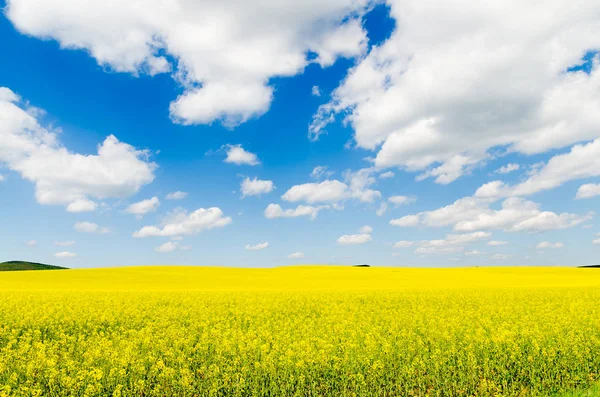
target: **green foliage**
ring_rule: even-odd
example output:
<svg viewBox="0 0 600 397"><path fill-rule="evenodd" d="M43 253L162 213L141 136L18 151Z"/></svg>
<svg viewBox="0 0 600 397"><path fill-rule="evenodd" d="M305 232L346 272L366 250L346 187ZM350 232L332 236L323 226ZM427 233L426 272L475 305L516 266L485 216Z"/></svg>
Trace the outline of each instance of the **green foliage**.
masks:
<svg viewBox="0 0 600 397"><path fill-rule="evenodd" d="M9 261L7 262L0 263L0 271L12 271L35 270L63 270L68 268L57 266L44 264L31 262L21 261Z"/></svg>

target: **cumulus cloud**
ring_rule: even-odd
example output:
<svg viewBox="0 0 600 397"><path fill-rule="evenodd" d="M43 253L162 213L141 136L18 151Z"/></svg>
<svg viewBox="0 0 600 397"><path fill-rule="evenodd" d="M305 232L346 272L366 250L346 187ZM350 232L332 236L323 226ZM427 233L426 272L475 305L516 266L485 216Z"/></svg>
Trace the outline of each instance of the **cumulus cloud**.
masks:
<svg viewBox="0 0 600 397"><path fill-rule="evenodd" d="M289 255L288 256L289 259L298 259L305 258L305 254L301 252L295 252Z"/></svg>
<svg viewBox="0 0 600 397"><path fill-rule="evenodd" d="M544 241L546 242L541 242L535 247L538 249L544 249L553 248L551 249L563 248L564 246L564 244L560 242L553 243Z"/></svg>
<svg viewBox="0 0 600 397"><path fill-rule="evenodd" d="M403 240L395 243L393 247L396 248L407 248L413 246L415 243L416 242Z"/></svg>
<svg viewBox="0 0 600 397"><path fill-rule="evenodd" d="M389 179L394 177L395 175L396 174L392 171L382 172L378 177L380 179Z"/></svg>
<svg viewBox="0 0 600 397"><path fill-rule="evenodd" d="M585 184L580 186L578 190L576 195L576 199L585 199L595 197L599 195L600 195L600 184Z"/></svg>
<svg viewBox="0 0 600 397"><path fill-rule="evenodd" d="M224 162L239 165L249 165L254 166L260 164L260 162L256 154L247 151L239 144L237 145L226 145L227 150L226 155Z"/></svg>
<svg viewBox="0 0 600 397"><path fill-rule="evenodd" d="M317 86L313 86L311 92L312 96L320 97L321 96L321 92L319 87Z"/></svg>
<svg viewBox="0 0 600 397"><path fill-rule="evenodd" d="M1 174L0 175L0 182L3 182L5 180L5 176Z"/></svg>
<svg viewBox="0 0 600 397"><path fill-rule="evenodd" d="M462 232L468 232L480 230L491 230L495 229L514 232L518 231L539 232L543 231L569 228L580 224L592 218L594 213L579 215L568 213L557 214L553 212L540 210L539 204L517 197L511 197L501 202L501 208L497 210L490 207L490 202L473 197L468 197L457 200L452 204L433 211L427 211L397 219L391 221L390 224L405 227L421 225L432 227L440 227L453 225L455 231Z"/></svg>
<svg viewBox="0 0 600 397"><path fill-rule="evenodd" d="M273 3L232 0L217 3L206 1L164 3L159 0L150 0L142 4L127 2L93 2L74 5L70 3L53 0L11 0L4 13L20 32L34 37L57 40L63 48L85 50L99 65L118 72L130 73L134 75L168 73L184 88L183 93L170 104L171 119L180 124L209 124L218 120L229 128L263 114L269 109L274 93L269 81L275 77L293 76L302 72L308 64L317 63L325 68L341 57L355 57L363 54L367 46L366 33L361 25L361 16L365 13L370 2L366 0L346 0Z"/></svg>
<svg viewBox="0 0 600 397"><path fill-rule="evenodd" d="M71 152L61 145L57 131L44 128L35 117L41 112L31 112L18 96L7 88L2 88L0 99L0 163L4 163L8 168L19 173L25 179L35 184L35 192L38 203L49 205L65 205L70 212L95 211L97 204L90 199L123 198L133 195L143 186L153 181L156 164L148 161L149 151L140 150L121 142L113 135L108 136L99 146L95 155L84 155Z"/></svg>
<svg viewBox="0 0 600 397"><path fill-rule="evenodd" d="M169 193L166 195L166 199L169 200L180 200L185 198L189 195L187 194L189 193L181 191L177 191L175 192Z"/></svg>
<svg viewBox="0 0 600 397"><path fill-rule="evenodd" d="M155 251L163 253L170 252L171 252L177 249L178 245L177 243L173 242L169 241L171 242L167 242L155 248Z"/></svg>
<svg viewBox="0 0 600 397"><path fill-rule="evenodd" d="M363 233L363 234L348 235L344 235L340 237L337 239L337 243L341 245L357 245L366 243L372 240L371 234L367 234Z"/></svg>
<svg viewBox="0 0 600 397"><path fill-rule="evenodd" d="M309 138L316 139L339 114L353 129L357 147L377 151L374 162L377 167L397 166L410 171L422 171L424 177L435 177L437 183L449 183L488 157L491 149L502 147L507 152L534 154L561 148L597 137L600 123L600 93L596 88L600 83L599 61L597 55L592 62L590 71L568 69L582 63L582 56L599 46L600 27L595 16L600 12L600 2L582 1L567 11L563 0L551 0L544 3L544 16L535 5L516 0L496 0L475 4L452 0L444 3L416 0L390 0L391 16L398 26L389 39L361 59L331 96L331 100L319 108L309 129Z"/></svg>
<svg viewBox="0 0 600 397"><path fill-rule="evenodd" d="M507 242L505 241L492 240L487 243L488 246L502 246L507 244Z"/></svg>
<svg viewBox="0 0 600 397"><path fill-rule="evenodd" d="M106 234L110 232L110 230L109 229L105 227L101 227L95 223L89 222L76 222L74 228L76 231L84 233L99 234Z"/></svg>
<svg viewBox="0 0 600 397"><path fill-rule="evenodd" d="M368 234L372 233L373 229L371 226L367 225L364 226L360 228L360 233L367 234Z"/></svg>
<svg viewBox="0 0 600 397"><path fill-rule="evenodd" d="M133 237L140 238L155 236L160 237L169 237L196 234L203 231L226 226L232 222L231 217L225 217L221 209L217 207L207 208L201 208L189 214L184 210L179 211L170 219L160 226L145 226L133 233Z"/></svg>
<svg viewBox="0 0 600 397"><path fill-rule="evenodd" d="M507 164L494 171L494 173L505 174L510 173L516 171L520 169L520 165L515 163L511 163Z"/></svg>
<svg viewBox="0 0 600 397"><path fill-rule="evenodd" d="M240 189L242 193L242 197L258 195L269 193L275 189L274 183L270 180L258 180L256 177L252 179L247 177L242 181Z"/></svg>
<svg viewBox="0 0 600 397"><path fill-rule="evenodd" d="M260 243L253 245L247 244L245 247L246 250L255 251L261 250L265 249L269 247L269 243L267 242L262 242L264 243Z"/></svg>
<svg viewBox="0 0 600 397"><path fill-rule="evenodd" d="M376 214L377 216L381 216L385 214L387 210L388 207L386 202L382 201L379 206L377 210L376 209Z"/></svg>
<svg viewBox="0 0 600 397"><path fill-rule="evenodd" d="M59 246L70 246L75 245L75 241L69 240L67 241L56 241L54 244L54 245Z"/></svg>
<svg viewBox="0 0 600 397"><path fill-rule="evenodd" d="M78 199L69 204L66 209L69 212L79 213L84 212L90 212L95 211L97 207L97 203L93 201L83 198L85 199Z"/></svg>
<svg viewBox="0 0 600 397"><path fill-rule="evenodd" d="M491 233L487 232L472 232L474 233L458 234L448 234L445 239L430 240L426 240L419 242L419 246L414 252L418 254L429 254L452 253L464 251L464 246L471 243L482 240L491 238Z"/></svg>
<svg viewBox="0 0 600 397"><path fill-rule="evenodd" d="M486 253L475 250L470 250L472 251L468 251L464 252L464 255L467 256L476 256L481 255Z"/></svg>
<svg viewBox="0 0 600 397"><path fill-rule="evenodd" d="M319 211L323 209L328 209L332 207L328 206L318 206L316 207L312 206L300 205L293 209L288 209L284 210L279 204L272 204L274 203L268 205L264 212L265 217L269 219L282 218L286 218L299 217L306 216L314 220L317 216Z"/></svg>
<svg viewBox="0 0 600 397"><path fill-rule="evenodd" d="M77 257L77 254L71 252L65 251L61 252L58 252L54 254L55 257L60 258L70 258Z"/></svg>
<svg viewBox="0 0 600 397"><path fill-rule="evenodd" d="M363 202L372 203L381 197L381 192L369 188L376 182L376 178L373 176L374 170L370 168L366 168L355 172L349 171L344 172L345 183L338 180L325 180L321 182L311 183L307 183L293 186L281 196L284 201L294 202L303 201L309 204L320 203L334 203L349 199L355 199Z"/></svg>
<svg viewBox="0 0 600 397"><path fill-rule="evenodd" d="M135 203L128 206L125 210L126 213L132 214L136 215L139 220L146 214L150 212L155 212L160 204L160 200L156 196L149 199L146 199Z"/></svg>

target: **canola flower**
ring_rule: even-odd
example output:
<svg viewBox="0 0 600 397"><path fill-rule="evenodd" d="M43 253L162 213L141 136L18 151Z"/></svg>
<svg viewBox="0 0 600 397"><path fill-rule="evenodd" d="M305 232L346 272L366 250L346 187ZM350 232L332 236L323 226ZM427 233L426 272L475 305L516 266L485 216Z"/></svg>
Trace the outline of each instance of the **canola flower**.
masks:
<svg viewBox="0 0 600 397"><path fill-rule="evenodd" d="M600 376L600 271L594 269L534 268L403 269L324 267L301 267L266 269L144 267L136 268L0 273L0 396L544 396L593 384Z"/></svg>

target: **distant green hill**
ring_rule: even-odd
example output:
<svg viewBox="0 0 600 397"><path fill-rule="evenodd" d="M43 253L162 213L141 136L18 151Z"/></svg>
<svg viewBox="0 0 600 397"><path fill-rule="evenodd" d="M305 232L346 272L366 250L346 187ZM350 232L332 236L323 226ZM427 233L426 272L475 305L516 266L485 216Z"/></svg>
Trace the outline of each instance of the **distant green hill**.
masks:
<svg viewBox="0 0 600 397"><path fill-rule="evenodd" d="M57 266L31 262L19 261L10 261L6 262L0 263L0 271L12 271L35 270L63 270L68 268Z"/></svg>

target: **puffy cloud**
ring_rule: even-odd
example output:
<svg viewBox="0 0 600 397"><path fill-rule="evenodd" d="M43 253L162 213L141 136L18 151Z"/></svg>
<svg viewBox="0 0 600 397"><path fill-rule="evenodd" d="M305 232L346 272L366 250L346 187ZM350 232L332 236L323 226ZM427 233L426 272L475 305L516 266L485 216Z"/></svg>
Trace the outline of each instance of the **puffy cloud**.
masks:
<svg viewBox="0 0 600 397"><path fill-rule="evenodd" d="M492 240L487 243L488 246L502 246L507 244L507 242L505 241Z"/></svg>
<svg viewBox="0 0 600 397"><path fill-rule="evenodd" d="M481 255L486 253L475 250L472 250L470 251L464 252L464 255L469 256L476 256Z"/></svg>
<svg viewBox="0 0 600 397"><path fill-rule="evenodd" d="M265 242L261 243L254 245L247 244L245 247L246 250L255 251L261 250L265 249L269 247L269 243L268 242Z"/></svg>
<svg viewBox="0 0 600 397"><path fill-rule="evenodd" d="M177 249L178 245L177 243L170 241L171 242L167 242L155 248L155 251L158 252L164 253L169 252L171 252Z"/></svg>
<svg viewBox="0 0 600 397"><path fill-rule="evenodd" d="M292 76L302 72L309 63L317 63L323 66L331 65L338 57L354 57L362 54L366 48L366 33L361 25L360 18L370 2L366 0L347 0L268 3L228 0L223 2L197 1L192 2L151 0L143 3L119 2L93 2L78 4L54 0L11 0L4 13L19 31L32 37L56 39L63 48L85 50L101 65L113 70L137 75L141 73L152 75L171 72L174 79L183 86L184 92L170 104L171 117L174 121L184 124L209 124L215 120L231 127L267 112L273 97L273 89L269 84L270 79L279 76Z"/></svg>
<svg viewBox="0 0 600 397"><path fill-rule="evenodd" d="M318 97L322 96L321 95L321 92L319 87L317 86L313 86L311 92L312 95Z"/></svg>
<svg viewBox="0 0 600 397"><path fill-rule="evenodd" d="M388 207L386 202L382 201L380 204L380 205L376 211L376 215L379 216L380 216L384 215L387 210Z"/></svg>
<svg viewBox="0 0 600 397"><path fill-rule="evenodd" d="M416 243L415 242L402 240L395 243L393 247L396 248L407 248L412 246Z"/></svg>
<svg viewBox="0 0 600 397"><path fill-rule="evenodd" d="M382 172L378 177L380 179L389 179L395 177L395 173L392 171Z"/></svg>
<svg viewBox="0 0 600 397"><path fill-rule="evenodd" d="M56 241L54 244L54 245L59 246L70 246L75 245L75 241L70 240L68 241Z"/></svg>
<svg viewBox="0 0 600 397"><path fill-rule="evenodd" d="M84 212L88 212L95 211L97 207L97 203L93 201L83 198L85 199L78 199L69 204L66 209L69 212L79 213Z"/></svg>
<svg viewBox="0 0 600 397"><path fill-rule="evenodd" d="M555 243L547 242L540 242L536 247L537 249L541 249L554 248L552 249L563 248L564 246L564 244L560 242Z"/></svg>
<svg viewBox="0 0 600 397"><path fill-rule="evenodd" d="M312 219L316 218L320 210L330 208L330 206L319 206L317 207L302 205L297 206L295 209L289 209L283 210L279 204L269 204L264 212L266 218L270 219L281 218L286 218L306 216L310 217Z"/></svg>
<svg viewBox="0 0 600 397"><path fill-rule="evenodd" d="M431 240L424 240L419 243L420 247L415 250L415 253L420 254L445 253L453 253L463 251L465 245L485 239L489 239L491 237L491 233L485 232L472 232L474 233L460 234L448 234L445 239Z"/></svg>
<svg viewBox="0 0 600 397"><path fill-rule="evenodd" d="M541 153L598 137L600 93L596 88L600 83L600 71L598 57L591 61L591 70L569 70L570 66L579 65L584 54L599 47L600 27L595 16L600 10L600 2L582 1L567 11L563 0L551 0L544 5L544 16L535 5L516 0L499 0L478 4L452 0L440 6L439 2L415 0L390 0L391 14L398 27L389 39L361 59L331 96L331 101L318 109L309 130L309 136L314 140L337 115L346 115L345 120L354 130L358 147L376 151L375 165L379 167L399 166L410 171L423 171L423 177L435 177L437 183L448 183L487 158L490 149L501 147L508 151L529 154Z"/></svg>
<svg viewBox="0 0 600 397"><path fill-rule="evenodd" d="M35 240L30 240L26 242L26 245L32 247L37 245L37 241Z"/></svg>
<svg viewBox="0 0 600 397"><path fill-rule="evenodd" d="M362 202L372 203L381 197L381 192L368 188L377 181L373 174L374 170L370 168L366 168L355 172L348 171L344 172L345 183L338 180L327 180L316 183L308 183L292 186L282 197L282 199L291 202L303 201L309 204L325 202L333 203L349 199L356 199Z"/></svg>
<svg viewBox="0 0 600 397"><path fill-rule="evenodd" d="M140 219L146 214L150 212L155 212L160 204L160 200L156 197L151 197L153 198L143 200L130 205L125 209L126 213L137 215L138 219Z"/></svg>
<svg viewBox="0 0 600 397"><path fill-rule="evenodd" d="M585 199L594 197L600 195L600 184L585 184L581 186L580 186L578 190L576 195L576 199Z"/></svg>
<svg viewBox="0 0 600 397"><path fill-rule="evenodd" d="M313 170L310 175L312 178L319 179L326 179L332 176L335 172L329 170L327 166L316 166Z"/></svg>
<svg viewBox="0 0 600 397"><path fill-rule="evenodd" d="M591 242L595 245L600 245L600 238L596 238L598 239L595 239ZM599 234L598 232L597 237L600 237L600 233Z"/></svg>
<svg viewBox="0 0 600 397"><path fill-rule="evenodd" d="M301 252L295 252L289 255L288 256L289 259L300 259L305 258L305 254Z"/></svg>
<svg viewBox="0 0 600 397"><path fill-rule="evenodd" d="M121 142L113 135L108 136L98 147L98 155L84 155L70 152L60 144L57 131L47 129L41 126L35 116L41 113L28 111L26 105L20 103L19 97L7 88L3 88L0 98L0 162L35 184L37 201L41 204L54 205L66 205L68 210L72 212L93 211L97 205L89 199L123 198L133 195L143 186L153 181L156 164L148 161L148 153Z"/></svg>
<svg viewBox="0 0 600 397"><path fill-rule="evenodd" d="M225 217L221 209L217 207L212 207L207 209L201 208L189 214L183 210L177 213L169 220L159 226L145 226L133 233L133 237L140 238L155 236L164 237L169 237L195 234L203 231L226 226L232 222L231 217Z"/></svg>
<svg viewBox="0 0 600 397"><path fill-rule="evenodd" d="M54 256L58 258L70 258L77 257L77 254L71 252L65 251L61 252L57 252Z"/></svg>
<svg viewBox="0 0 600 397"><path fill-rule="evenodd" d="M258 180L256 177L252 179L247 177L241 182L241 187L242 197L251 196L269 193L275 189L273 182L269 180Z"/></svg>
<svg viewBox="0 0 600 397"><path fill-rule="evenodd" d="M256 154L246 151L242 146L238 144L239 145L226 145L227 149L226 156L224 162L228 163L232 163L238 165L249 165L254 166L260 164L260 162Z"/></svg>
<svg viewBox="0 0 600 397"><path fill-rule="evenodd" d="M591 219L594 214L579 215L568 213L559 214L548 211L541 211L538 204L518 197L511 197L503 201L499 210L490 208L490 202L473 197L467 197L458 200L452 204L435 210L407 216L391 221L391 224L401 226L415 226L420 224L431 227L438 227L454 225L454 230L460 232L468 232L480 230L492 230L496 229L515 232L520 231L538 232L550 230L570 228Z"/></svg>
<svg viewBox="0 0 600 397"><path fill-rule="evenodd" d="M392 196L388 198L388 201L396 206L409 204L415 202L417 198L412 197L397 195L399 196Z"/></svg>
<svg viewBox="0 0 600 397"><path fill-rule="evenodd" d="M3 182L5 180L5 176L1 174L0 175L0 182Z"/></svg>
<svg viewBox="0 0 600 397"><path fill-rule="evenodd" d="M368 234L372 233L373 229L371 226L367 225L364 226L360 228L360 233Z"/></svg>
<svg viewBox="0 0 600 397"><path fill-rule="evenodd" d="M180 200L185 198L189 195L187 194L189 193L181 191L177 191L175 192L169 193L166 195L166 199L169 200Z"/></svg>
<svg viewBox="0 0 600 397"><path fill-rule="evenodd" d="M494 171L494 173L505 174L510 173L516 171L520 169L520 165L516 163L511 163L507 164Z"/></svg>
<svg viewBox="0 0 600 397"><path fill-rule="evenodd" d="M95 223L89 222L76 222L74 228L76 231L84 233L101 234L106 234L110 232L110 230L109 229L105 227L101 227Z"/></svg>
<svg viewBox="0 0 600 397"><path fill-rule="evenodd" d="M390 224L391 225L403 227L411 227L419 225L420 219L419 215L408 215L400 218L394 219L393 219L389 222Z"/></svg>
<svg viewBox="0 0 600 397"><path fill-rule="evenodd" d="M364 234L347 235L343 235L337 239L338 244L343 245L357 245L366 243L372 240L372 238L370 234L366 234L362 233Z"/></svg>

